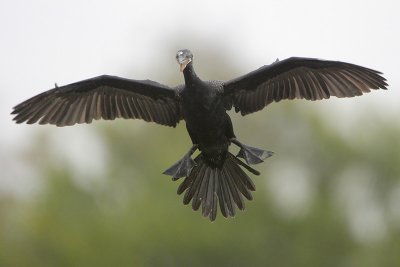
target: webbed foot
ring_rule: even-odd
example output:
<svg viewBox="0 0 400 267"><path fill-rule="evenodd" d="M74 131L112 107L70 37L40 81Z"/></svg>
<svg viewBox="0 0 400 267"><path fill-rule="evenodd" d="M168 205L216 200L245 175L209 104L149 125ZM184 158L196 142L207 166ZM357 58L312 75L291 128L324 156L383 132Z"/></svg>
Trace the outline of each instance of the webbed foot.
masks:
<svg viewBox="0 0 400 267"><path fill-rule="evenodd" d="M263 162L265 158L271 157L274 153L275 152L267 151L262 149L256 148L249 146L243 144L236 139L231 139L231 142L235 144L240 147L240 151L237 155L237 157L243 158L247 163L247 164L252 165L257 164Z"/></svg>
<svg viewBox="0 0 400 267"><path fill-rule="evenodd" d="M163 174L165 174L173 177L172 180L177 180L182 177L187 177L189 176L191 171L196 164L192 158L191 159L191 155L195 152L198 147L198 145L193 145L189 152L185 154L183 158L164 171Z"/></svg>

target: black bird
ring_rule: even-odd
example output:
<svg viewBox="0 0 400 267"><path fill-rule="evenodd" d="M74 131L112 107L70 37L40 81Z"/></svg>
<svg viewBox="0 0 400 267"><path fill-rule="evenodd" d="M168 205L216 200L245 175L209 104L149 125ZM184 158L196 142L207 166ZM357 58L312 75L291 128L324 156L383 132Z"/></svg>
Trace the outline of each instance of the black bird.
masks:
<svg viewBox="0 0 400 267"><path fill-rule="evenodd" d="M188 204L192 201L192 208L197 211L202 205L202 214L212 221L216 219L218 203L223 217L235 216L235 205L242 211L245 207L243 197L251 201L255 185L242 168L256 175L261 174L248 165L260 163L274 153L245 145L236 139L228 112L233 106L236 112L240 112L243 116L260 110L272 102L278 102L285 99L298 99L315 100L326 99L331 96L342 97L354 97L368 92L372 89L386 89L387 83L379 71L348 63L295 57L275 62L240 77L226 82L218 81L203 81L196 74L193 67L193 55L188 49L177 51L176 57L184 76L185 84L173 88L148 80L133 80L112 76L104 75L52 89L31 98L14 107L14 120L18 123L24 122L65 126L80 123L91 123L93 119L113 120L117 118L138 119L174 127L183 119L193 144L191 148L183 158L164 172L175 180L185 177L178 189L178 194L185 192L183 203ZM241 148L237 156L233 156L228 150L231 142ZM190 157L198 148L199 154L194 160Z"/></svg>

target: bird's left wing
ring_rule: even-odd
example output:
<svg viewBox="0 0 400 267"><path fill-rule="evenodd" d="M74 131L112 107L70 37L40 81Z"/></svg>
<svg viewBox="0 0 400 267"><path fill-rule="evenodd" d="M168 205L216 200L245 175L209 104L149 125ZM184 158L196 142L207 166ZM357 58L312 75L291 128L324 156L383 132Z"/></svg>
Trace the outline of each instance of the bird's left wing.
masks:
<svg viewBox="0 0 400 267"><path fill-rule="evenodd" d="M12 114L15 114L14 120L18 123L26 122L29 124L39 121L39 124L53 124L59 126L63 126L72 125L78 123L91 123L93 119L97 119L114 120L115 118L138 119L142 119L146 121L174 127L182 117L180 113L179 100L177 91L167 86L148 80L132 80L113 76L104 75L81 81L52 89L35 96L14 107Z"/></svg>
<svg viewBox="0 0 400 267"><path fill-rule="evenodd" d="M387 84L385 78L380 75L380 72L353 64L336 61L328 61L309 58L298 58L295 57L276 62L270 65L264 66L256 70L238 78L228 81L224 83L224 95L227 110L234 106L236 111L244 115L260 110L272 102L277 102L284 99L298 99L317 100L329 98L330 96L343 97L351 97L370 92L370 89L386 89Z"/></svg>

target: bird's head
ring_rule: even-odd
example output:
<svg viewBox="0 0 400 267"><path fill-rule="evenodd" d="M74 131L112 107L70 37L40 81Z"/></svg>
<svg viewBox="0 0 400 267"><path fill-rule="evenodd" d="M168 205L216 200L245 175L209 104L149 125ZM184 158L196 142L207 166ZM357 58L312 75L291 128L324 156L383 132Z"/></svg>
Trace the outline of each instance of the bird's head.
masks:
<svg viewBox="0 0 400 267"><path fill-rule="evenodd" d="M180 71L183 72L183 71L190 62L192 62L193 58L193 55L191 51L187 49L182 49L184 50L179 50L176 55L176 59L178 63L180 66Z"/></svg>

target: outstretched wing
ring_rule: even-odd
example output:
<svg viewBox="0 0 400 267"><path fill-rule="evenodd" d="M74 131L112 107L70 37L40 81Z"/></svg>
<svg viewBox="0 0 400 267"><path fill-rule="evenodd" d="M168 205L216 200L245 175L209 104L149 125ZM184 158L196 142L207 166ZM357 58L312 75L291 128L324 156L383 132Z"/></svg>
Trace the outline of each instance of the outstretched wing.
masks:
<svg viewBox="0 0 400 267"><path fill-rule="evenodd" d="M294 57L282 61L278 61L270 65L262 67L241 77L225 82L224 87L225 100L229 109L234 106L236 111L244 115L257 111L262 109L273 101L278 102L284 99L297 99L317 100L329 98L330 96L343 97L351 97L361 95L368 92L372 89L386 89L387 84L385 78L380 75L380 72L353 64L336 61L329 61L307 58L298 58Z"/></svg>
<svg viewBox="0 0 400 267"><path fill-rule="evenodd" d="M169 87L149 80L133 80L112 76L104 75L67 85L49 90L31 98L14 107L12 114L15 114L14 120L18 123L26 122L29 124L39 121L39 124L54 124L58 126L63 126L72 125L78 123L91 123L93 119L97 119L114 120L115 118L138 119L142 119L149 122L155 122L162 125L175 126L181 118L180 110L177 95L177 91Z"/></svg>

